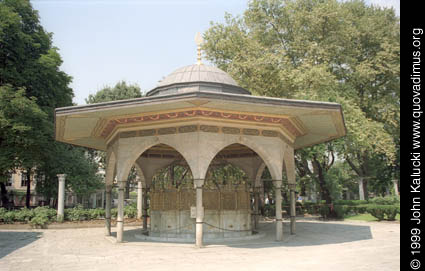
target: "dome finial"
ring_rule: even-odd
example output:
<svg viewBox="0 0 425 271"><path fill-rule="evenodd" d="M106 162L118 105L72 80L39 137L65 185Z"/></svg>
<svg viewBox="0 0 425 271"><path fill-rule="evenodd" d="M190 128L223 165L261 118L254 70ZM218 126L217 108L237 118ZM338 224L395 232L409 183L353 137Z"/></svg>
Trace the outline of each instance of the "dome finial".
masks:
<svg viewBox="0 0 425 271"><path fill-rule="evenodd" d="M197 32L196 36L195 37L195 41L197 45L197 65L201 65L202 64L201 57L202 59L201 50L201 45L202 45L204 41L200 33L201 32Z"/></svg>

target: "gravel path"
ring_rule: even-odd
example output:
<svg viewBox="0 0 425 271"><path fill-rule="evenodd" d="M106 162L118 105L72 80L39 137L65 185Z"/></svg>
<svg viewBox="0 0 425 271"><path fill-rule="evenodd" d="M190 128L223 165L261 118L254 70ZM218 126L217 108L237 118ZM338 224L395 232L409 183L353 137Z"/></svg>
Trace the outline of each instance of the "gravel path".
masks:
<svg viewBox="0 0 425 271"><path fill-rule="evenodd" d="M143 242L134 238L134 234L141 231L135 226L125 228L124 244L116 244L105 238L103 228L59 229L37 230L0 230L0 270L116 270L216 270L312 270L317 271L342 270L346 271L363 270L400 270L400 224L391 222L373 222L335 221L327 222L305 219L297 219L297 235L289 235L289 223L285 220L284 227L285 240L281 242L274 242L274 223L264 222L260 224L261 231L266 233L266 237L258 240L209 245L197 250L193 244L184 244L149 242Z"/></svg>

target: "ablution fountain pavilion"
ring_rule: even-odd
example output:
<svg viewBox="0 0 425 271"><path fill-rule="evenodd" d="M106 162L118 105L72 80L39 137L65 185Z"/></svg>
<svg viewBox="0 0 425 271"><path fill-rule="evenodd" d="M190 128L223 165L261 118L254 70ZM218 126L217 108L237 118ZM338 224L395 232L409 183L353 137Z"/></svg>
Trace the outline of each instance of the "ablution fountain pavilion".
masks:
<svg viewBox="0 0 425 271"><path fill-rule="evenodd" d="M334 103L253 96L224 71L201 63L200 54L198 49L198 63L177 69L162 80L157 87L146 93L146 97L86 105L57 108L55 112L56 140L74 145L105 151L107 155L105 184L106 188L106 233L111 236L111 190L114 185L118 186L117 242L123 242L124 220L124 190L131 168L135 166L141 185L144 209L143 228L148 236L194 238L197 247L201 247L205 238L227 238L250 236L258 221L258 209L259 189L254 189L262 186L262 174L266 166L270 173L274 187L276 241L283 241L282 204L283 171L286 175L287 187L290 192L290 231L295 234L295 171L294 150L332 140L344 136L346 132L341 105ZM208 176L215 166L227 163L240 168L247 177L234 185L222 180L210 182ZM168 183L157 185L152 181L155 173L171 165L177 165L190 171L190 181L184 183L173 180ZM150 198L150 228L147 221L147 194Z"/></svg>

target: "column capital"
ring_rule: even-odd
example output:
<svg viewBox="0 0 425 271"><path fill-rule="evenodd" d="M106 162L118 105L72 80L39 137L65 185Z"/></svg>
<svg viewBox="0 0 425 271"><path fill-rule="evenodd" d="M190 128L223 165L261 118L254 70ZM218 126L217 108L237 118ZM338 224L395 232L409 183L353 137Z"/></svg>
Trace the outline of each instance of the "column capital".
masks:
<svg viewBox="0 0 425 271"><path fill-rule="evenodd" d="M68 174L57 174L58 180L60 181L64 181L67 175Z"/></svg>
<svg viewBox="0 0 425 271"><path fill-rule="evenodd" d="M205 179L194 179L194 187L197 188L202 188L202 187L204 184L205 183Z"/></svg>
<svg viewBox="0 0 425 271"><path fill-rule="evenodd" d="M273 180L273 185L274 183L275 188L281 188L282 186L282 180Z"/></svg>

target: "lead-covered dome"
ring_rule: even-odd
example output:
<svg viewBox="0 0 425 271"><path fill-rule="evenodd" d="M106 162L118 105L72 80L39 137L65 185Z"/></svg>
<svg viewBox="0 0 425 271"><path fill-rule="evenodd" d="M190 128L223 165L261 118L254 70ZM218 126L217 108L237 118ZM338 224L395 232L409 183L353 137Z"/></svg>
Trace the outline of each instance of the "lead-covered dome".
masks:
<svg viewBox="0 0 425 271"><path fill-rule="evenodd" d="M209 91L242 94L250 94L250 92L240 87L232 77L220 69L215 67L202 64L195 64L180 68L174 71L159 82L158 86L147 93L147 96L160 95L164 95L196 91Z"/></svg>

